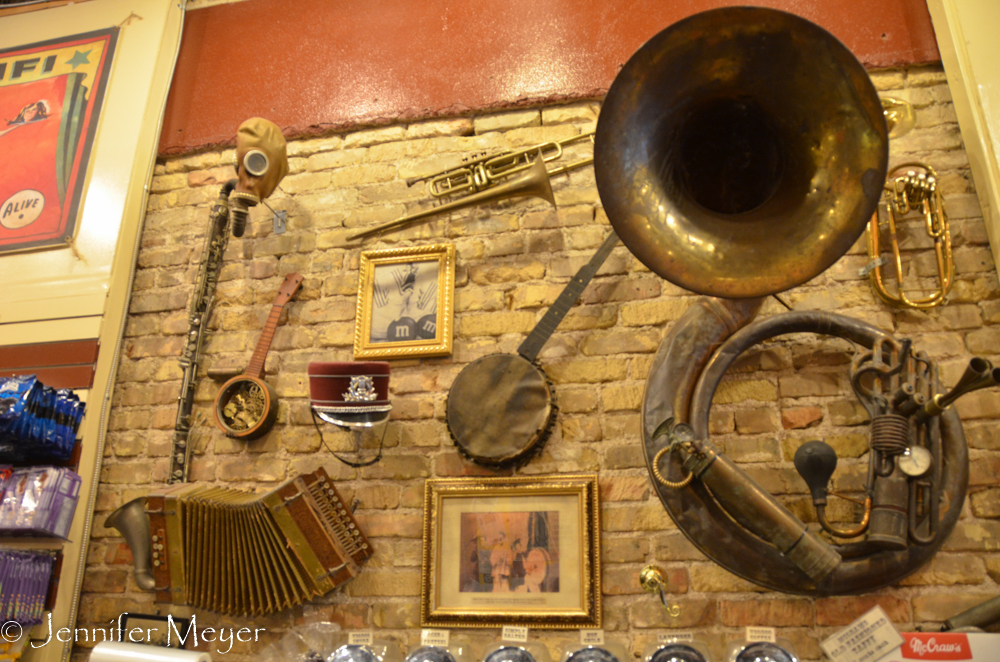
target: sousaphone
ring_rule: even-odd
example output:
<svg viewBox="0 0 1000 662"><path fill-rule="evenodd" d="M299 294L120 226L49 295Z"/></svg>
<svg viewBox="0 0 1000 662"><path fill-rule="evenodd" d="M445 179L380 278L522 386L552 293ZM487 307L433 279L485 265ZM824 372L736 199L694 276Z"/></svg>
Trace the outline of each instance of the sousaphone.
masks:
<svg viewBox="0 0 1000 662"><path fill-rule="evenodd" d="M940 547L957 520L967 485L967 450L957 414L920 409L941 398L936 367L922 354L867 323L827 312L789 313L754 322L764 297L804 283L830 267L858 240L877 205L888 165L888 132L881 102L864 68L843 44L822 28L792 14L764 8L736 7L706 11L683 20L655 35L624 65L604 100L595 135L595 174L600 196L612 226L627 248L650 270L684 288L704 295L672 327L653 362L644 397L642 428L647 464L660 499L682 532L710 558L739 576L778 591L819 595L861 592L889 584L914 571ZM873 427L872 457L877 469L875 500L861 525L840 540L815 524L807 525L711 443L707 429L712 398L727 368L749 347L782 334L805 332L838 336L860 345L855 390L882 428ZM921 445L933 455L934 470L916 479L887 477L907 447ZM815 481L814 503L825 502L828 464ZM969 379L986 385L982 375Z"/></svg>

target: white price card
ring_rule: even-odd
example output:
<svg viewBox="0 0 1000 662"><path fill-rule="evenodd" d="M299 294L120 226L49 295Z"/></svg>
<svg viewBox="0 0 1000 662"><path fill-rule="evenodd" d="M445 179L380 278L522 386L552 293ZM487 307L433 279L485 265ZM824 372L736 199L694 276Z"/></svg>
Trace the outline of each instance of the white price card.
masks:
<svg viewBox="0 0 1000 662"><path fill-rule="evenodd" d="M763 642L776 643L776 638L775 629L770 627L761 627L751 626L746 628L745 637L746 641L751 642Z"/></svg>
<svg viewBox="0 0 1000 662"><path fill-rule="evenodd" d="M580 629L580 643L584 645L602 646L605 642L603 629Z"/></svg>
<svg viewBox="0 0 1000 662"><path fill-rule="evenodd" d="M663 633L658 634L658 643L662 644L666 644L674 642L690 642L694 640L694 636L692 632L688 631L673 631L675 632Z"/></svg>
<svg viewBox="0 0 1000 662"><path fill-rule="evenodd" d="M513 642L527 643L528 639L528 627L524 626L503 626L502 631L502 640Z"/></svg>
<svg viewBox="0 0 1000 662"><path fill-rule="evenodd" d="M421 633L421 645L426 646L449 647L450 630L423 629Z"/></svg>
<svg viewBox="0 0 1000 662"><path fill-rule="evenodd" d="M373 635L372 631L353 631L348 634L348 645L354 645L371 646L373 643Z"/></svg>
<svg viewBox="0 0 1000 662"><path fill-rule="evenodd" d="M890 652L903 643L903 638L895 628L881 607L876 606L846 627L822 642L821 646L825 653L835 662L874 662Z"/></svg>

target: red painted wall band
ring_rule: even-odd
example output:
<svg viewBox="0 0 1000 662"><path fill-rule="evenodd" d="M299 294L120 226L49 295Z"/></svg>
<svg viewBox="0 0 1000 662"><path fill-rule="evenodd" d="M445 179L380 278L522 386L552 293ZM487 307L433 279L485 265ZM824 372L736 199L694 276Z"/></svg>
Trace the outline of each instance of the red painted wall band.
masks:
<svg viewBox="0 0 1000 662"><path fill-rule="evenodd" d="M179 59L168 102L160 147L161 154L179 154L232 143L240 121L258 115L276 122L289 138L355 127L429 118L467 115L503 108L603 97L622 63L651 36L679 19L707 9L735 4L753 4L791 11L826 28L847 45L869 69L940 60L925 0L763 0L741 3L718 0L633 0L614 2L603 0L511 0L480 4L465 0L386 0L377 4L352 1L332 3L327 0L247 0L188 12Z"/></svg>

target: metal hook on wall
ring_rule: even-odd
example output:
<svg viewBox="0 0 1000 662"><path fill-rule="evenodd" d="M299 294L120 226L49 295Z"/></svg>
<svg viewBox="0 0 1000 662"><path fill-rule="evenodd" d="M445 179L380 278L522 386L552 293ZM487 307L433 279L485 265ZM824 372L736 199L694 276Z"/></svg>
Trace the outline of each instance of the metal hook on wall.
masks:
<svg viewBox="0 0 1000 662"><path fill-rule="evenodd" d="M647 565L640 572L640 585L646 592L653 593L659 593L660 600L668 614L672 618L676 618L680 615L681 609L679 605L675 604L668 604L665 595L665 590L668 585L665 571L660 567L653 565Z"/></svg>

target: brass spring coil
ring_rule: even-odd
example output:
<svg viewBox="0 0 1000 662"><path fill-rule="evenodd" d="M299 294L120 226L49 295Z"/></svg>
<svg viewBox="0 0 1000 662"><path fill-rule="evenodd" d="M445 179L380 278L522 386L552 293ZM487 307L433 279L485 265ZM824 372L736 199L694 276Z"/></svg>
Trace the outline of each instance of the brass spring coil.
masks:
<svg viewBox="0 0 1000 662"><path fill-rule="evenodd" d="M909 418L898 414L881 414L872 419L871 426L871 444L872 448L886 456L896 456L904 453L909 445Z"/></svg>

